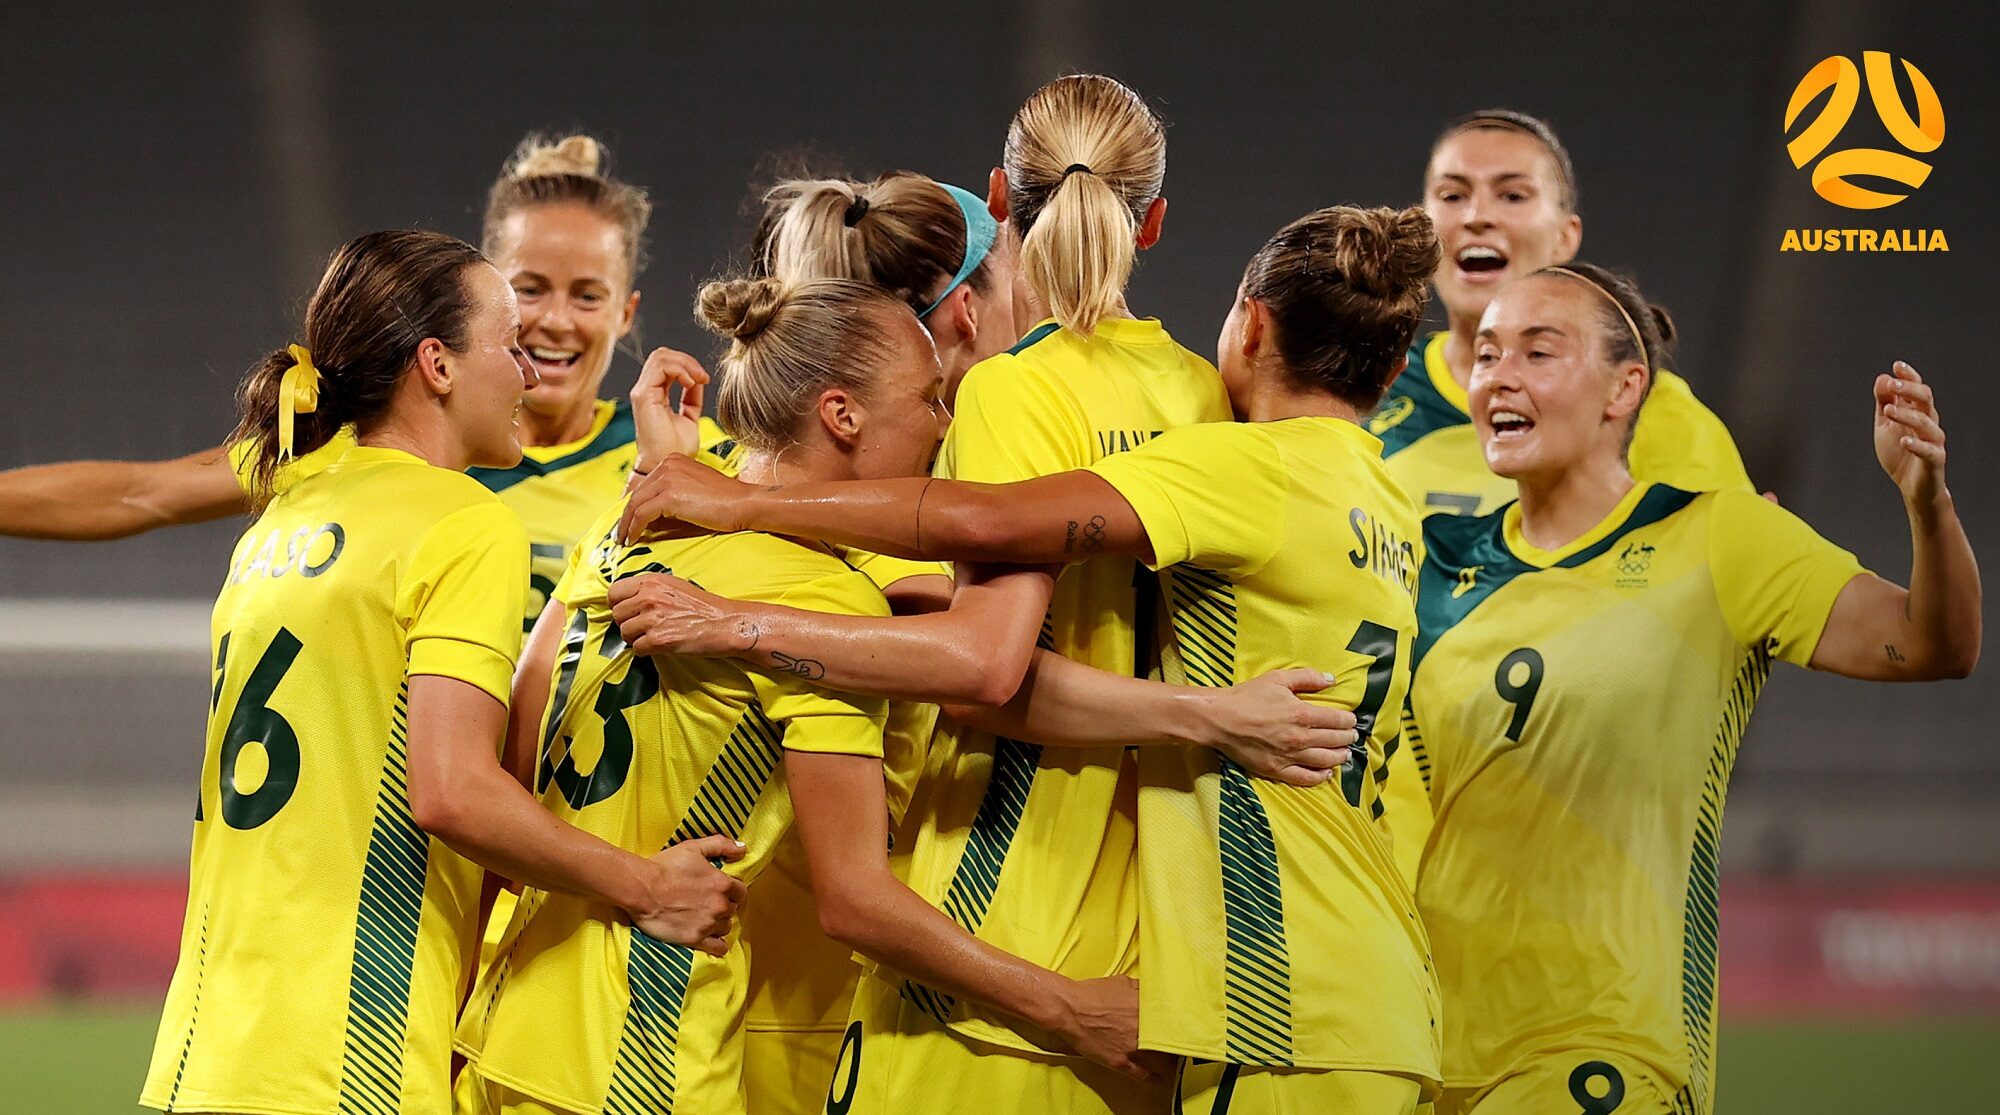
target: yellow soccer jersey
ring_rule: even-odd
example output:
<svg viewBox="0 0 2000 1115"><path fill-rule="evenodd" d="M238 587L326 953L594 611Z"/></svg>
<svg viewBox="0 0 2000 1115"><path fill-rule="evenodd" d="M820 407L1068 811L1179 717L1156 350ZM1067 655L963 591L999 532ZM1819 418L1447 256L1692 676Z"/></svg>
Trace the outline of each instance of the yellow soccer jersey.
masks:
<svg viewBox="0 0 2000 1115"><path fill-rule="evenodd" d="M1390 474L1409 492L1423 514L1486 514L1515 498L1515 482L1489 472L1469 416L1467 392L1454 380L1444 356L1448 334L1440 331L1409 351L1409 365L1369 422L1370 431L1383 439ZM1645 403L1629 454L1631 471L1636 479L1657 481L1690 491L1753 490L1727 427L1695 397L1685 379L1661 369ZM1415 739L1408 754L1411 777L1392 779L1385 791L1399 865L1412 883L1430 820L1430 807L1421 783L1430 759Z"/></svg>
<svg viewBox="0 0 2000 1115"><path fill-rule="evenodd" d="M1353 422L1321 416L1251 424L1217 423L1176 430L1091 467L1125 497L1144 524L1164 579L1172 637L1163 654L1166 677L1183 685L1228 686L1276 668L1308 666L1340 679L1322 698L1354 709L1366 731L1348 768L1333 782L1309 790L1260 781L1209 749L1151 749L1140 757L1141 1043L1146 1048L1239 1065L1368 1070L1439 1080L1438 990L1415 904L1393 861L1379 792L1397 743L1416 624L1414 593L1422 556L1418 512L1381 464L1379 441Z"/></svg>
<svg viewBox="0 0 2000 1115"><path fill-rule="evenodd" d="M745 906L741 916L743 938L751 943L746 1027L751 1031L838 1032L845 1028L859 968L851 951L821 932L810 884L810 874L802 844L794 831L782 839L758 885L757 902ZM886 801L890 812L892 841L910 800L937 717L936 705L892 702L883 742ZM883 590L907 576L950 575L948 566L887 557L835 546L842 559Z"/></svg>
<svg viewBox="0 0 2000 1115"><path fill-rule="evenodd" d="M474 930L481 872L412 823L405 780L407 677L427 674L459 678L506 702L520 639L512 602L527 568L526 544L518 519L472 480L393 449L351 446L338 461L288 487L239 541L212 616L215 677L192 849L190 894L183 943L141 1102L165 1110L291 1113L447 1110L451 1034Z"/></svg>
<svg viewBox="0 0 2000 1115"><path fill-rule="evenodd" d="M1419 870L1418 903L1432 940L1445 1001L1447 1085L1481 1087L1537 1057L1569 1049L1608 1049L1652 1066L1697 1113L1710 1110L1715 1031L1717 842L1728 778L1745 725L1774 658L1808 663L1836 596L1862 568L1788 512L1747 492L1694 493L1641 483L1597 527L1555 552L1535 549L1518 532L1518 505L1484 518L1432 517L1424 524L1429 557L1421 576L1418 658L1410 705L1431 757L1436 824Z"/></svg>
<svg viewBox="0 0 2000 1115"><path fill-rule="evenodd" d="M598 400L590 429L577 441L551 446L524 446L522 462L509 469L471 468L467 473L492 491L521 517L531 544L532 568L526 592L523 631L531 629L564 571L577 541L606 508L622 499L636 456L633 421L629 401Z"/></svg>
<svg viewBox="0 0 2000 1115"><path fill-rule="evenodd" d="M520 516L530 538L531 560L522 630L530 630L564 570L577 540L607 506L622 499L636 454L633 420L628 400L597 400L590 429L578 440L553 446L523 446L523 461L508 469L473 467L467 473L494 493ZM343 428L327 445L282 467L275 486L280 490L335 461L354 441L352 428ZM732 475L742 451L713 419L701 418L698 458ZM247 482L249 443L230 447L230 463L240 482Z"/></svg>
<svg viewBox="0 0 2000 1115"><path fill-rule="evenodd" d="M1136 963L1137 929L1132 810L1124 749L1053 749L963 730L935 740L927 776L939 784L924 789L910 868L911 887L992 946L1074 978L1130 972ZM1144 443L1164 430L1231 417L1223 385L1211 364L1175 343L1157 320L1107 319L1087 338L1043 321L1011 350L972 367L960 385L956 416L939 454L937 476L1001 484L1086 466ZM1085 664L1123 673L1145 670L1136 649L1152 642L1136 633L1136 619L1154 615L1153 602L1140 603L1141 583L1154 594L1158 583L1128 559L1102 559L1068 567L1056 583L1040 644ZM998 1015L913 984L903 992L925 1011L974 1037L1026 1051L1040 1051Z"/></svg>
<svg viewBox="0 0 2000 1115"><path fill-rule="evenodd" d="M745 533L622 547L611 538L621 506L615 504L594 527L556 593L570 611L543 727L536 790L556 815L619 846L647 854L675 841L720 832L745 841L750 851L725 870L753 884L793 822L780 758L786 749L881 757L886 702L819 691L796 678L771 676L725 660L633 657L611 621L606 593L613 579L646 571L670 571L724 595L842 614L885 615L880 591L830 553L768 535ZM584 899L529 889L510 925L499 962L484 972L460 1027L460 1046L484 1077L572 1111L740 1110L742 1039L749 954L739 932L728 956L716 958L634 933L620 911Z"/></svg>

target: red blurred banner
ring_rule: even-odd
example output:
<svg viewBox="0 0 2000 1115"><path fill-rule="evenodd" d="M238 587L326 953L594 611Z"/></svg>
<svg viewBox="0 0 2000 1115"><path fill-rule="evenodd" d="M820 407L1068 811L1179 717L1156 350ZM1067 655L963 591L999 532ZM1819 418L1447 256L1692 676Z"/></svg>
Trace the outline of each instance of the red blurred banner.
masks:
<svg viewBox="0 0 2000 1115"><path fill-rule="evenodd" d="M1786 882L1738 877L1723 884L1720 951L1722 1011L1728 1017L1785 1014L1883 1016L1970 1012L2000 1014L2000 879L1937 880L1857 879ZM184 877L177 875L51 875L0 880L0 1005L58 998L159 999L175 964L185 899Z"/></svg>

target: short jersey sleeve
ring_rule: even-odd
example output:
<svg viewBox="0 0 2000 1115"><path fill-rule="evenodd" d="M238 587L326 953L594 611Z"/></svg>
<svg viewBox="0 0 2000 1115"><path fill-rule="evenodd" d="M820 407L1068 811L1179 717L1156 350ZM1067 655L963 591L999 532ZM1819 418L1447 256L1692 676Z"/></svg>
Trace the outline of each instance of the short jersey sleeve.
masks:
<svg viewBox="0 0 2000 1115"><path fill-rule="evenodd" d="M398 594L398 615L405 629L409 675L429 674L459 679L487 691L505 704L509 700L513 669L522 641L519 605L520 587L528 578L530 549L518 515L490 498L444 515L430 528L409 558Z"/></svg>
<svg viewBox="0 0 2000 1115"><path fill-rule="evenodd" d="M1143 524L1153 549L1153 569L1186 562L1236 576L1252 574L1270 560L1280 546L1290 483L1277 446L1252 424L1206 423L1170 430L1129 451L1108 456L1088 467L1124 496Z"/></svg>
<svg viewBox="0 0 2000 1115"><path fill-rule="evenodd" d="M1851 553L1824 539L1795 514L1748 492L1728 491L1715 494L1709 525L1709 558L1718 598L1733 637L1744 647L1772 640L1776 656L1803 667L1810 662L1834 603L1844 586L1866 571Z"/></svg>
<svg viewBox="0 0 2000 1115"><path fill-rule="evenodd" d="M1630 451L1630 471L1637 480L1659 482L1685 491L1698 492L1733 490L1754 491L1732 436L1720 419L1694 395L1684 378L1661 370L1643 408Z"/></svg>
<svg viewBox="0 0 2000 1115"><path fill-rule="evenodd" d="M747 674L768 717L784 727L783 748L790 750L883 758L888 705L885 699L838 692L818 687L809 682L810 667L803 665L798 676L751 670ZM866 578L850 570L800 583L774 601L785 606L826 613L886 617L890 611L881 594Z"/></svg>
<svg viewBox="0 0 2000 1115"><path fill-rule="evenodd" d="M937 476L986 483L1009 483L1087 466L1095 459L1089 423L1073 393L1047 370L1010 354L1000 354L982 362L968 372L957 392L954 417L939 456Z"/></svg>

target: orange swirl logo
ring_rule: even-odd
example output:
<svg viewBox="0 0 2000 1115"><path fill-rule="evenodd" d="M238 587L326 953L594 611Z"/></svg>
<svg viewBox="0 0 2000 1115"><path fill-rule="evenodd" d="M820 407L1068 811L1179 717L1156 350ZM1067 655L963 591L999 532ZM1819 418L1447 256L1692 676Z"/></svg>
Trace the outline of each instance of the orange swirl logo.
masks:
<svg viewBox="0 0 2000 1115"><path fill-rule="evenodd" d="M1818 158L1809 175L1816 192L1825 200L1849 209L1885 208L1904 200L1910 194L1879 191L1857 185L1848 179L1856 174L1895 182L1913 191L1926 181L1932 165L1912 155L1929 153L1939 148L1945 132L1941 101L1927 77L1909 60L1901 60L1917 102L1914 121L1896 87L1890 54L1867 50L1860 69L1847 56L1830 56L1813 67L1795 87L1786 110L1785 130L1788 134L1806 107L1824 92L1832 91L1822 111L1786 145L1793 163L1802 169ZM1901 152L1870 148L1847 148L1821 156L1845 128L1859 102L1863 73L1874 108L1892 138L1906 150Z"/></svg>

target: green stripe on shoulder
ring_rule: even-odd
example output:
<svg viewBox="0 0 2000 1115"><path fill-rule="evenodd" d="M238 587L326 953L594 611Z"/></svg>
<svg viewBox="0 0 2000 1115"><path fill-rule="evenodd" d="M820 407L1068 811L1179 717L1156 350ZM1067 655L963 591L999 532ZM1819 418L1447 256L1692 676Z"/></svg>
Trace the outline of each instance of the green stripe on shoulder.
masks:
<svg viewBox="0 0 2000 1115"><path fill-rule="evenodd" d="M475 467L467 469L467 474L496 494L530 478L555 474L632 444L635 439L635 428L629 400L621 399L615 402L611 419L599 434L577 450L546 462L538 462L525 457L515 466L505 469Z"/></svg>
<svg viewBox="0 0 2000 1115"><path fill-rule="evenodd" d="M1601 541L1558 562L1557 566L1563 568L1576 568L1604 554L1629 533L1658 522L1683 509L1693 501L1697 494L1656 483L1639 501L1625 521Z"/></svg>
<svg viewBox="0 0 2000 1115"><path fill-rule="evenodd" d="M1456 426L1470 424L1469 416L1440 394L1432 380L1426 364L1427 339L1420 338L1408 351L1409 364L1366 423L1369 431L1383 441L1383 457L1392 456L1432 433Z"/></svg>
<svg viewBox="0 0 2000 1115"><path fill-rule="evenodd" d="M1507 549L1502 536L1506 505L1484 516L1433 515L1422 520L1426 558L1420 571L1417 599L1418 633L1413 646L1413 669L1443 634L1468 615L1491 594L1516 577L1535 568L1517 558Z"/></svg>
<svg viewBox="0 0 2000 1115"><path fill-rule="evenodd" d="M1007 351L1011 355L1017 355L1055 333L1059 328L1059 324L1055 322L1047 322L1032 330Z"/></svg>

